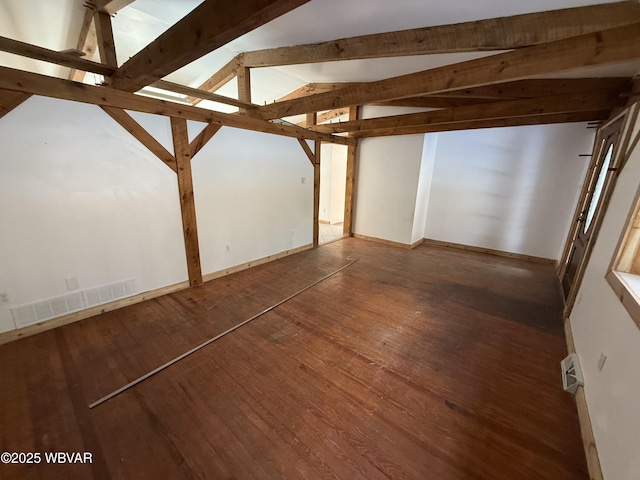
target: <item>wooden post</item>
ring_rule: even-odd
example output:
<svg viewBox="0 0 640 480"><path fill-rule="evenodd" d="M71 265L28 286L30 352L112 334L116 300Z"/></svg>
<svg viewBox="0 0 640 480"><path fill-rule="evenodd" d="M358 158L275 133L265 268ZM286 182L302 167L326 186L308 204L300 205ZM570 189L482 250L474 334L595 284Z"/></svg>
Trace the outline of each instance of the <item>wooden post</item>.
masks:
<svg viewBox="0 0 640 480"><path fill-rule="evenodd" d="M315 142L315 152L314 175L314 189L313 232L313 246L316 247L319 245L319 220L320 198L320 170L321 148L321 141L317 140Z"/></svg>
<svg viewBox="0 0 640 480"><path fill-rule="evenodd" d="M251 87L250 68L246 67L240 67L237 71L238 98L241 102L251 103Z"/></svg>
<svg viewBox="0 0 640 480"><path fill-rule="evenodd" d="M343 227L343 234L351 236L353 233L353 214L354 198L355 172L357 149L357 142L356 145L349 145L347 151L347 166L346 177L345 200L344 218ZM349 121L354 121L358 119L358 106L349 107Z"/></svg>
<svg viewBox="0 0 640 480"><path fill-rule="evenodd" d="M202 283L202 276L199 249L195 208L191 166L190 150L189 146L186 119L171 117L171 124L177 168L178 186L179 190L185 246L190 287L194 287Z"/></svg>
<svg viewBox="0 0 640 480"><path fill-rule="evenodd" d="M96 11L94 14L94 21L101 63L116 68L118 67L113 33L112 29L111 18L108 13L101 11Z"/></svg>

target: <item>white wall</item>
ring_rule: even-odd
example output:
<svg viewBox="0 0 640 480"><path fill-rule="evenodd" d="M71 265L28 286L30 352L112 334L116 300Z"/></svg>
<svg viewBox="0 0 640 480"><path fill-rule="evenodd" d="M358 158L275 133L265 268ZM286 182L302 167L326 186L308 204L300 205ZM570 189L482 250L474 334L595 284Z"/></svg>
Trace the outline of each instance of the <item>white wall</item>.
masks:
<svg viewBox="0 0 640 480"><path fill-rule="evenodd" d="M297 247L312 243L313 224L313 168L297 139L223 127L192 160L194 190L202 268L204 274L213 272ZM301 183L304 176L306 183Z"/></svg>
<svg viewBox="0 0 640 480"><path fill-rule="evenodd" d="M187 273L176 175L97 106L38 97L33 97L0 120L0 226L0 293L7 293L12 301L0 305L0 332L15 328L9 308L68 293L65 278L77 276L81 290L135 277L140 293L187 280ZM313 168L296 139L226 128L222 128L192 161L196 208L203 273L209 273L311 243L313 214ZM169 151L173 151L168 119L160 116L132 113ZM203 126L189 121L190 138Z"/></svg>
<svg viewBox="0 0 640 480"><path fill-rule="evenodd" d="M406 244L411 243L423 144L423 135L406 135L391 137L369 138L361 140L358 149L356 165L356 177L357 185L355 197L354 233Z"/></svg>
<svg viewBox="0 0 640 480"><path fill-rule="evenodd" d="M635 324L605 280L607 270L624 227L624 223L640 184L640 148L636 148L618 179L582 282L570 320L576 348L585 378L585 393L603 473L606 480L637 480L640 476L640 373L640 328ZM597 363L601 353L608 355L603 370L598 372ZM635 127L636 133L640 128L640 121Z"/></svg>
<svg viewBox="0 0 640 480"><path fill-rule="evenodd" d="M414 215L414 220L411 239L412 244L425 237L426 219L431 189L431 185L435 163L438 133L424 135L424 140L420 168L416 198L416 205Z"/></svg>
<svg viewBox="0 0 640 480"><path fill-rule="evenodd" d="M68 293L64 278L76 276L82 289L136 277L139 291L146 291L187 280L187 274L176 178L175 174L97 106L39 97L32 97L0 120L0 173L0 292L8 293L11 303L0 305L0 332L15 328L8 308Z"/></svg>
<svg viewBox="0 0 640 480"><path fill-rule="evenodd" d="M594 134L584 123L531 126L438 133L436 156L426 221L425 237L438 240L558 260L564 244L588 161L588 157L578 157L591 152Z"/></svg>

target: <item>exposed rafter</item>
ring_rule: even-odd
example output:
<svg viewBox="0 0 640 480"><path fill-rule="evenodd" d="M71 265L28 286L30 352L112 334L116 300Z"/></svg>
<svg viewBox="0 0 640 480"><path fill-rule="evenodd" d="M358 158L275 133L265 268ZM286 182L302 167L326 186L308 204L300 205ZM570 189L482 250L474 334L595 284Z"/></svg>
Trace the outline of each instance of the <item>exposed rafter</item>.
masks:
<svg viewBox="0 0 640 480"><path fill-rule="evenodd" d="M466 122L480 119L484 120L566 113L611 109L625 104L626 98L620 96L619 92L588 92L537 98L510 100L479 105L392 116L319 125L310 128L314 130L329 133L350 132L421 125L432 125L444 123Z"/></svg>
<svg viewBox="0 0 640 480"><path fill-rule="evenodd" d="M428 133L487 128L495 128L515 126L536 125L579 122L598 121L603 121L609 118L611 112L610 108L601 110L572 113L567 113L533 116L515 117L503 119L495 119L485 120L481 119L465 122L460 122L444 123L433 125L421 125L395 128L371 130L353 133L353 138L362 138L401 135L419 134Z"/></svg>
<svg viewBox="0 0 640 480"><path fill-rule="evenodd" d="M242 58L243 54L240 54L235 57L218 71L212 75L209 79L199 86L197 90L209 92L214 92L233 79L236 75L237 71L242 65ZM201 101L203 97L195 96L187 99L194 105L195 105Z"/></svg>
<svg viewBox="0 0 640 480"><path fill-rule="evenodd" d="M0 88L14 91L94 104L104 106L108 106L149 113L188 119L278 135L324 141L330 143L347 144L354 143L352 139L313 132L299 127L269 122L245 116L226 114L195 107L158 100L106 87L94 86L17 70L4 67L0 67Z"/></svg>
<svg viewBox="0 0 640 480"><path fill-rule="evenodd" d="M259 108L262 118L280 118L315 111L323 111L348 106L372 103L425 94L443 93L464 88L508 82L542 74L547 74L582 67L640 59L640 23L626 26L525 48L478 59L369 83L363 86L342 88L338 90L272 104Z"/></svg>
<svg viewBox="0 0 640 480"><path fill-rule="evenodd" d="M92 59L97 48L97 38L95 29L95 25L93 21L93 10L89 8L85 8L85 12L78 39L76 50L84 53L85 59L90 60ZM68 78L71 80L81 82L84 78L86 72L82 70L71 69Z"/></svg>
<svg viewBox="0 0 640 480"><path fill-rule="evenodd" d="M344 82L340 83L309 83L278 99L277 102L305 97L314 94L332 91L348 87L356 87L360 85L366 85L366 82Z"/></svg>
<svg viewBox="0 0 640 480"><path fill-rule="evenodd" d="M243 65L247 67L261 67L372 58L461 52L506 50L525 47L630 24L640 22L640 3L622 2L542 12L461 23L347 38L316 44L270 49L244 53Z"/></svg>
<svg viewBox="0 0 640 480"><path fill-rule="evenodd" d="M122 65L111 78L111 84L115 88L127 91L135 91L161 78L240 36L305 3L310 0L238 0L231 2L224 0L206 0L190 13L129 60Z"/></svg>
<svg viewBox="0 0 640 480"><path fill-rule="evenodd" d="M92 72L104 75L111 75L115 70L114 68L68 54L33 45L4 37L0 37L0 50L22 56L46 62L77 69L87 72Z"/></svg>
<svg viewBox="0 0 640 480"><path fill-rule="evenodd" d="M151 84L150 86L185 95L196 96L200 99L204 100L208 100L224 104L247 109L256 107L255 105L228 97L204 91L181 85L163 80L159 80Z"/></svg>

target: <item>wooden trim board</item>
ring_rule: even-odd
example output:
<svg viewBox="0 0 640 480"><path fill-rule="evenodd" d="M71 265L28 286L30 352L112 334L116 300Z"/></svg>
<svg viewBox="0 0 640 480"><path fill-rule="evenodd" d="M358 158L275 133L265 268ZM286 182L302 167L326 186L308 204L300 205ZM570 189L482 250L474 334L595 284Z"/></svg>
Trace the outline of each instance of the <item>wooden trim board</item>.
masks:
<svg viewBox="0 0 640 480"><path fill-rule="evenodd" d="M481 247L467 245L430 239L425 238L424 242L429 245L453 248L499 256L526 260L534 263L556 265L557 261L553 259L526 255Z"/></svg>
<svg viewBox="0 0 640 480"><path fill-rule="evenodd" d="M408 249L412 249L418 246L423 243L424 239L420 239L412 244L407 244L379 238L355 233L353 233L352 236L360 239L375 242L397 247Z"/></svg>
<svg viewBox="0 0 640 480"><path fill-rule="evenodd" d="M131 305L189 288L189 281L184 281L179 283L143 293L73 313L50 320L41 322L16 330L0 333L0 345L4 344L85 319ZM260 265L313 248L312 243L288 250L219 271L210 273L203 276L204 282Z"/></svg>
<svg viewBox="0 0 640 480"><path fill-rule="evenodd" d="M287 256L296 254L313 248L312 243L299 247L287 250L238 265L203 275L203 281L205 282L247 269L253 267L267 263Z"/></svg>
<svg viewBox="0 0 640 480"><path fill-rule="evenodd" d="M179 283L163 287L111 302L93 307L52 319L0 334L0 345L16 340L30 336L85 319L121 308L189 288L189 282L185 281Z"/></svg>
<svg viewBox="0 0 640 480"><path fill-rule="evenodd" d="M584 391L584 387L580 386L575 394L575 398L582 438L589 474L590 480L603 480L603 476L594 435ZM566 318L564 324L565 334L568 353L576 353L573 338L571 326L569 318Z"/></svg>

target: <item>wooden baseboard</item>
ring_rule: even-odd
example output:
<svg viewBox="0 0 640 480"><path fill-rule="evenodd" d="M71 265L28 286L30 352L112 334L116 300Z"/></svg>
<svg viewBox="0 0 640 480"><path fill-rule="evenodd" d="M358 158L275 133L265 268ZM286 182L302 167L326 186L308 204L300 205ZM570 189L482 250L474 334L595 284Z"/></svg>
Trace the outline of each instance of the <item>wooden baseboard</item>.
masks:
<svg viewBox="0 0 640 480"><path fill-rule="evenodd" d="M185 281L122 299L69 314L59 317L0 334L0 345L33 335L111 311L185 289L189 287L189 282Z"/></svg>
<svg viewBox="0 0 640 480"><path fill-rule="evenodd" d="M80 311L15 330L8 331L0 334L0 345L56 328L114 310L189 288L189 282L185 281L172 285L153 290L119 300ZM223 270L211 273L203 276L204 282L240 271L310 249L313 244L309 244L300 247L282 252Z"/></svg>
<svg viewBox="0 0 640 480"><path fill-rule="evenodd" d="M313 244L309 244L299 247L281 252L258 259L253 261L238 265L225 269L203 275L203 281L205 282L247 269L253 267L267 263L284 257L302 252L313 248Z"/></svg>
<svg viewBox="0 0 640 480"><path fill-rule="evenodd" d="M552 259L521 254L486 248L467 245L425 238L424 242L429 245L453 248L499 256L526 260L534 263L555 265L557 264L556 260Z"/></svg>
<svg viewBox="0 0 640 480"><path fill-rule="evenodd" d="M318 222L320 224L330 224L330 221L321 219L319 219Z"/></svg>
<svg viewBox="0 0 640 480"><path fill-rule="evenodd" d="M364 240L365 240L392 246L408 249L412 249L418 246L423 243L424 239L420 239L412 244L407 244L379 238L375 237L354 233L350 236Z"/></svg>
<svg viewBox="0 0 640 480"><path fill-rule="evenodd" d="M576 392L575 397L580 426L590 480L603 480L603 476L599 459L598 453L584 391L584 387L580 386ZM568 353L575 353L575 347L569 318L566 318L564 324L565 334Z"/></svg>

